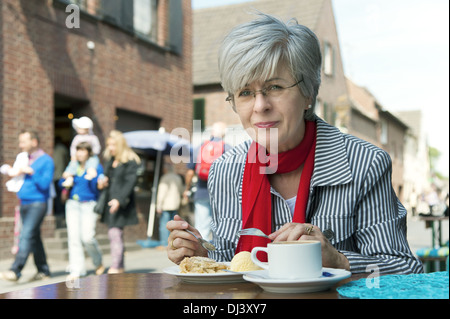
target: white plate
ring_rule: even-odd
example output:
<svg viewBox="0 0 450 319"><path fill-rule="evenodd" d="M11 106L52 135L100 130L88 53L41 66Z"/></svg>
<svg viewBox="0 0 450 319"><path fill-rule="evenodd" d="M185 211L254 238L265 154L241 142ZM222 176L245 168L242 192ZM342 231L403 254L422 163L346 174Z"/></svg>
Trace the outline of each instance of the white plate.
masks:
<svg viewBox="0 0 450 319"><path fill-rule="evenodd" d="M172 266L162 270L168 274L177 276L181 280L186 283L207 284L235 283L238 282L246 282L243 278L243 274L250 273L252 272L247 272L237 273L231 272L211 273L207 274L187 273L180 273L179 266ZM224 262L225 265L229 266L230 262Z"/></svg>
<svg viewBox="0 0 450 319"><path fill-rule="evenodd" d="M351 272L341 269L323 268L323 271L332 275L328 277L322 276L317 278L299 279L274 279L269 277L268 270L261 270L249 272L243 276L243 279L255 283L268 292L281 293L305 293L323 291L329 289L338 282L351 276Z"/></svg>

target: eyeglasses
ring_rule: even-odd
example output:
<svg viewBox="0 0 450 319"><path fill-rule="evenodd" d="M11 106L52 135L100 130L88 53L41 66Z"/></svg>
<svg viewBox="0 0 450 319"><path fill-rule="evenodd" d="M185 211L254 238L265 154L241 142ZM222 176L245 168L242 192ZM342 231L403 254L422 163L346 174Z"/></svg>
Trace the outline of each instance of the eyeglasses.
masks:
<svg viewBox="0 0 450 319"><path fill-rule="evenodd" d="M284 87L278 84L271 84L264 88L260 90L254 90L244 89L240 91L236 95L229 95L225 100L230 103L233 107L244 108L253 104L256 97L257 93L261 93L264 96L268 98L276 98L281 96L286 89L289 89L294 87L301 83L303 79L290 86Z"/></svg>

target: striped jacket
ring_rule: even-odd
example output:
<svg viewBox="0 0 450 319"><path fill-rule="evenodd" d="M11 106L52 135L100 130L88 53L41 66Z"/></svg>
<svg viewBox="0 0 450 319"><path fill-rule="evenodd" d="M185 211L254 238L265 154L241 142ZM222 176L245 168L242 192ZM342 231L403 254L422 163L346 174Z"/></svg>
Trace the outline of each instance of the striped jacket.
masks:
<svg viewBox="0 0 450 319"><path fill-rule="evenodd" d="M389 155L378 147L350 135L344 134L317 117L317 137L314 170L311 182L309 199L306 212L307 222L317 226L324 232L326 230L333 235L329 242L348 258L352 273L369 272L375 268L381 273L418 273L424 271L420 261L411 253L406 237L406 211L396 196L391 184L392 163ZM210 257L222 261L230 261L234 255L238 239L235 234L242 228L242 189L243 175L247 152L251 142L248 141L227 152L212 165L209 175L208 182L212 211L212 220L213 242L217 248L216 252L210 253ZM286 201L271 187L272 205L272 224L275 230L293 219Z"/></svg>

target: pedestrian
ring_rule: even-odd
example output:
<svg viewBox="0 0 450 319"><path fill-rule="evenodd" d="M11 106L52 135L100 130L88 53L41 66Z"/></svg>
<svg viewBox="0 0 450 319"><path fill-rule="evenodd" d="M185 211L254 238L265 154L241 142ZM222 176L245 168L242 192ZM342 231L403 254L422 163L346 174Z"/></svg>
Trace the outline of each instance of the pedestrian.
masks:
<svg viewBox="0 0 450 319"><path fill-rule="evenodd" d="M73 185L70 190L69 197L66 202L66 220L68 236L69 260L69 278L74 279L87 275L85 260L84 247L91 258L95 268L95 273L99 275L104 273L105 269L102 263L102 254L95 236L96 223L99 215L93 211L98 199L99 191L97 188L97 182L98 176L91 179L86 179L86 163L93 154L91 145L87 142L81 142L76 147L77 172L73 179ZM103 172L103 169L100 163L95 169L100 176ZM60 188L64 182L64 178L61 178L59 184Z"/></svg>
<svg viewBox="0 0 450 319"><path fill-rule="evenodd" d="M175 173L173 167L169 162L164 164L163 174L159 183L157 195L156 211L159 215L159 225L160 247L165 249L168 244L168 238L170 233L166 227L167 222L173 219L176 214L178 214L180 208L182 195L184 190L184 187L182 179L180 175Z"/></svg>
<svg viewBox="0 0 450 319"><path fill-rule="evenodd" d="M406 235L406 210L395 195L391 182L392 160L385 151L365 141L341 132L318 117L314 112L321 79L322 64L320 43L313 32L293 19L286 23L272 16L260 13L256 20L235 27L225 38L219 52L219 71L224 89L229 95L227 99L252 139L230 150L213 163L207 180L213 214L212 226L215 251L209 252L198 244L195 237L183 230L188 229L198 234L197 230L177 215L167 226L170 231L168 257L177 264L187 256L208 256L218 261L230 261L235 254L274 242L305 240L316 240L321 242L323 267L346 269L354 273L364 273L373 268L380 273L395 273L402 274L423 272L422 265L409 248ZM243 228L260 228L270 239L254 236L235 236Z"/></svg>
<svg viewBox="0 0 450 319"><path fill-rule="evenodd" d="M223 141L225 135L226 125L222 122L217 122L213 124L210 139L204 143L194 151L193 158L194 160L187 164L187 171L185 175L185 190L182 196L187 200L191 190L194 176L197 176L196 190L193 196L194 204L194 211L195 227L199 230L201 237L209 240L211 232L211 223L212 219L211 214L211 208L209 195L207 187L207 182L209 169L213 161L219 157L231 147Z"/></svg>
<svg viewBox="0 0 450 319"><path fill-rule="evenodd" d="M131 150L121 132L117 130L112 130L106 141L106 148L104 154L106 162L104 172L104 178L98 178L98 188L104 192L105 199L103 207L101 209L101 221L108 225L108 235L110 240L110 244L112 263L108 271L109 274L121 273L124 272L124 245L123 232L125 226L137 224L138 220L136 211L134 190L137 180L137 172L140 159L136 153Z"/></svg>
<svg viewBox="0 0 450 319"><path fill-rule="evenodd" d="M93 132L93 121L88 117L84 116L80 118L72 120L72 127L76 130L77 134L73 139L70 146L70 155L71 159L69 164L65 170L63 176L65 180L64 187L71 187L73 182L73 177L76 173L77 167L78 165L75 156L76 150L76 146L81 142L90 142L94 155L90 157L86 165L86 171L87 173L86 178L91 179L97 176L96 168L99 164L99 160L98 156L101 151L101 146L98 138Z"/></svg>
<svg viewBox="0 0 450 319"><path fill-rule="evenodd" d="M432 184L426 195L425 199L427 203L428 207L428 214L422 214L422 216L432 216L435 208L439 203L439 198L438 193L434 184Z"/></svg>
<svg viewBox="0 0 450 319"><path fill-rule="evenodd" d="M19 134L19 146L22 152L28 152L28 165L24 167L19 168L19 174L24 174L24 179L23 184L17 194L20 201L20 212L22 223L22 227L19 242L19 249L16 255L15 260L9 271L0 273L0 278L12 281L17 281L21 276L21 272L26 263L29 254L33 253L34 261L37 268L37 274L31 279L36 280L41 280L50 277L50 271L41 237L40 228L46 214L50 194L49 194L54 172L54 166L53 159L39 147L39 138L37 132L30 130L26 130Z"/></svg>

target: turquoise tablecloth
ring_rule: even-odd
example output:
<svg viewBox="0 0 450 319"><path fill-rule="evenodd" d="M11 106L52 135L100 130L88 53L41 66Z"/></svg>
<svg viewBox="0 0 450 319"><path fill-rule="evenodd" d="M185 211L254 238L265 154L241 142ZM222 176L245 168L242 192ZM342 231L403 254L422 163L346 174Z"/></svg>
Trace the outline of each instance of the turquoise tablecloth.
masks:
<svg viewBox="0 0 450 319"><path fill-rule="evenodd" d="M449 274L446 272L438 272L422 274L400 275L386 275L349 282L337 288L337 290L341 296L349 298L372 299L449 299Z"/></svg>

